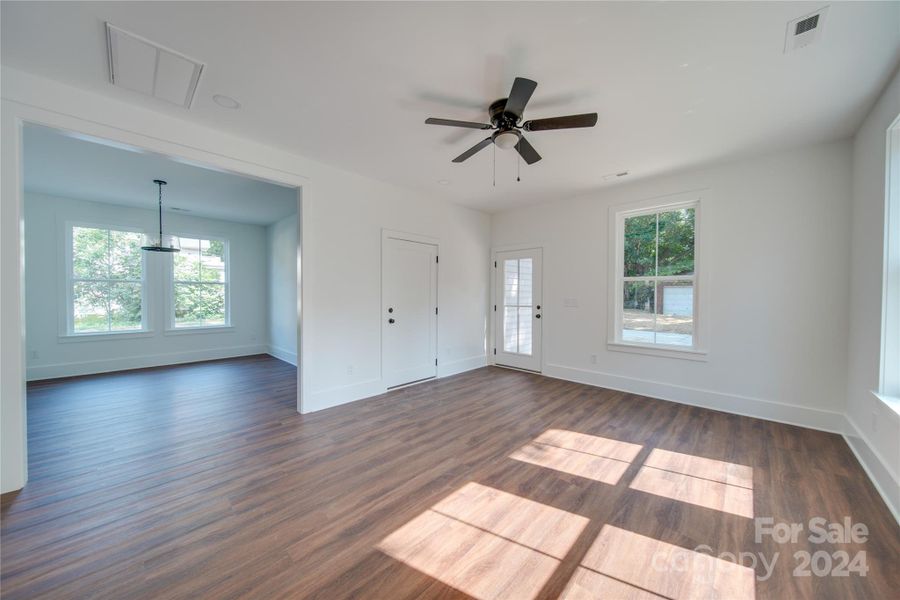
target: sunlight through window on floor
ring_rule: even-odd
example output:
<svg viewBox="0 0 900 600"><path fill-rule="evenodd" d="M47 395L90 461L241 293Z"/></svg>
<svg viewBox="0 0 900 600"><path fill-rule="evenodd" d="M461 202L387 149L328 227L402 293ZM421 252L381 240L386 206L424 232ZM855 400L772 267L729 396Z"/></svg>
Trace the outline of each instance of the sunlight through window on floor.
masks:
<svg viewBox="0 0 900 600"><path fill-rule="evenodd" d="M588 523L588 518L476 483L470 482L390 534L378 544L377 548L393 558L479 600L499 599L530 600L538 594Z"/></svg>
<svg viewBox="0 0 900 600"><path fill-rule="evenodd" d="M641 445L565 430L551 429L546 431L529 443L510 455L510 458L612 485L616 485L632 461L642 449Z"/></svg>
<svg viewBox="0 0 900 600"><path fill-rule="evenodd" d="M731 600L753 600L755 593L755 573L753 569L703 553L680 547L609 525L605 524L560 597L565 600L584 600L604 598L626 598L682 600L697 598L727 598Z"/></svg>
<svg viewBox="0 0 900 600"><path fill-rule="evenodd" d="M748 518L753 518L753 469L748 466L658 449L654 449L630 485L632 489Z"/></svg>

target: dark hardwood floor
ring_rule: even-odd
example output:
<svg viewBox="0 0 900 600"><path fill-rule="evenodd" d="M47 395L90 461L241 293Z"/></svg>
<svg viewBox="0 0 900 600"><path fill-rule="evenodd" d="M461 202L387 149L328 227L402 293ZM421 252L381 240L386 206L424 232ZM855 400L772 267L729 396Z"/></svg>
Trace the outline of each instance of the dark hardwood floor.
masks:
<svg viewBox="0 0 900 600"><path fill-rule="evenodd" d="M2 497L2 594L4 598L114 598L119 599L228 598L559 598L889 598L900 589L900 529L840 436L671 403L503 369L485 368L309 415L295 413L295 368L268 356L237 359L33 383L28 386L30 482L23 490ZM868 571L865 576L794 576L795 553L825 551L832 566L864 550ZM807 525L812 517L866 524L869 536L865 543L811 542ZM755 541L754 518L805 525L796 542ZM775 562L769 577L758 553ZM822 571L825 557L810 565Z"/></svg>

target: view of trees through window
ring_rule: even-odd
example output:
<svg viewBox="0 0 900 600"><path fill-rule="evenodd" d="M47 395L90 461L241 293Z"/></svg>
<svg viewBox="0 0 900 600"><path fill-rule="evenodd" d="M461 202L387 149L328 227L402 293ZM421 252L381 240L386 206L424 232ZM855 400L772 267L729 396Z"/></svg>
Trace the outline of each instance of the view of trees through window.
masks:
<svg viewBox="0 0 900 600"><path fill-rule="evenodd" d="M194 327L226 324L226 289L227 279L226 259L227 255L225 242L218 240L180 238L181 252L174 255L174 327Z"/></svg>
<svg viewBox="0 0 900 600"><path fill-rule="evenodd" d="M94 333L116 331L142 330L142 270L143 266L141 246L142 234L135 232L85 227L72 227L72 297L73 303L72 328L74 333Z"/></svg>
<svg viewBox="0 0 900 600"><path fill-rule="evenodd" d="M693 345L694 321L694 279L695 209L691 207L629 217L624 220L624 240L622 340L632 342L689 346Z"/></svg>

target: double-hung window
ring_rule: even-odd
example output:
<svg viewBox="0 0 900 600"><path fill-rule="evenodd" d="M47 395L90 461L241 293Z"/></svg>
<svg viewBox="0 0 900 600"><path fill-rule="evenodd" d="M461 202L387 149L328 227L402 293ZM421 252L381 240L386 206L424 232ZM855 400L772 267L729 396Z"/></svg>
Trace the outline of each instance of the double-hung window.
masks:
<svg viewBox="0 0 900 600"><path fill-rule="evenodd" d="M67 335L73 335L131 332L147 330L144 306L144 260L141 246L143 237L141 232L99 227L72 225L68 227L68 269Z"/></svg>
<svg viewBox="0 0 900 600"><path fill-rule="evenodd" d="M171 305L172 309L170 317L172 328L221 327L229 326L229 286L228 241L223 239L195 238L179 237L181 251L173 255L173 271Z"/></svg>
<svg viewBox="0 0 900 600"><path fill-rule="evenodd" d="M695 200L665 206L619 211L614 214L615 232L615 289L612 344L638 346L671 350L696 350L698 346L698 282L696 246L699 202Z"/></svg>

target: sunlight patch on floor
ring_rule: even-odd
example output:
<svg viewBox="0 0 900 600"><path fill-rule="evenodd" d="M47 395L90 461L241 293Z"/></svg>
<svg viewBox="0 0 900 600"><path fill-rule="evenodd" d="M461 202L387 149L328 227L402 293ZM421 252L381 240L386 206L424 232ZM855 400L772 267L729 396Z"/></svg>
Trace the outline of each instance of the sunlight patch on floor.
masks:
<svg viewBox="0 0 900 600"><path fill-rule="evenodd" d="M753 518L753 469L748 466L658 449L654 449L630 485L632 489L748 518Z"/></svg>
<svg viewBox="0 0 900 600"><path fill-rule="evenodd" d="M587 518L483 485L470 482L390 534L377 545L378 549L395 559L479 600L509 599L514 600L530 600L538 594L588 523Z"/></svg>
<svg viewBox="0 0 900 600"><path fill-rule="evenodd" d="M755 573L753 569L725 560L677 546L609 525L605 525L585 556L560 598L567 600L584 600L604 598L635 599L659 599L682 600L700 598L727 598L731 600L753 600L755 593Z"/></svg>
<svg viewBox="0 0 900 600"><path fill-rule="evenodd" d="M643 446L639 445L566 430L551 429L544 432L534 440L510 455L512 459L590 479L615 486Z"/></svg>

